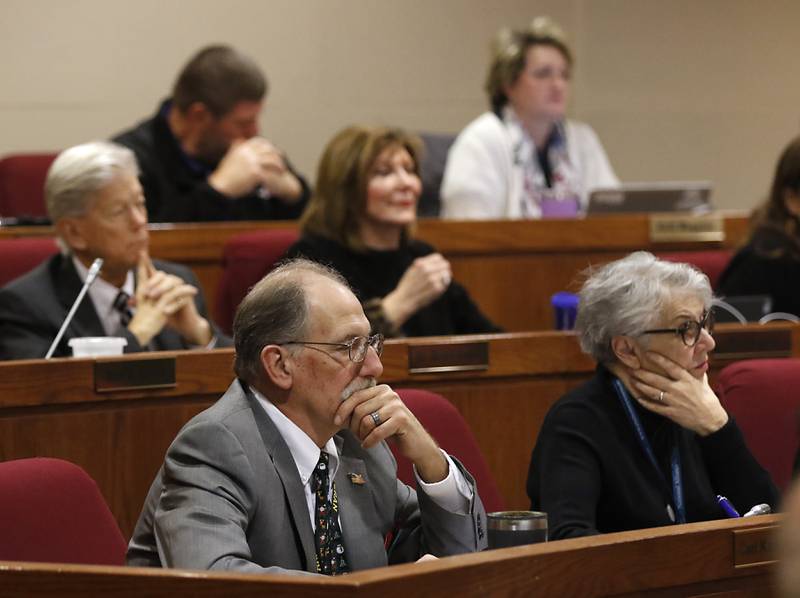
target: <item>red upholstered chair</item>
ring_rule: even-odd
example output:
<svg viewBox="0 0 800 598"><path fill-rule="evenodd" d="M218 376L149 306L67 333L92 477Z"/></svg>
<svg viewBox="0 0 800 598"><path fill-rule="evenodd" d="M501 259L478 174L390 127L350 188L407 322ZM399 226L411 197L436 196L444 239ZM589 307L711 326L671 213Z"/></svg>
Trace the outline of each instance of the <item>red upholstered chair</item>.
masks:
<svg viewBox="0 0 800 598"><path fill-rule="evenodd" d="M719 374L717 388L722 404L735 418L744 435L749 448L762 466L769 471L778 489L785 490L790 480L793 461L798 448L797 414L800 407L800 359L764 359L739 361L726 367Z"/></svg>
<svg viewBox="0 0 800 598"><path fill-rule="evenodd" d="M31 270L47 258L56 253L58 248L54 238L48 237L27 237L23 238L0 239L0 279L0 287Z"/></svg>
<svg viewBox="0 0 800 598"><path fill-rule="evenodd" d="M231 332L235 312L239 304L249 290L253 286L270 271L281 258L285 252L299 237L299 232L295 229L270 229L243 233L232 237L225 243L222 259L222 273L217 292L215 322L227 333Z"/></svg>
<svg viewBox="0 0 800 598"><path fill-rule="evenodd" d="M429 391L416 389L398 389L397 393L412 412L444 450L462 463L475 479L480 497L487 512L504 510L504 502L483 456L471 431L461 415L452 403L440 395ZM398 465L398 478L414 488L415 484L411 462L400 454L392 443L390 444Z"/></svg>
<svg viewBox="0 0 800 598"><path fill-rule="evenodd" d="M58 154L54 153L42 153L40 154L24 154L10 155L0 159L0 216L23 217L46 217L47 213L44 199L44 183L48 169Z"/></svg>
<svg viewBox="0 0 800 598"><path fill-rule="evenodd" d="M657 256L668 261L686 263L693 265L708 276L712 289L716 290L722 273L734 254L731 250L724 249L722 250L711 250L662 253Z"/></svg>
<svg viewBox="0 0 800 598"><path fill-rule="evenodd" d="M47 458L29 458L0 463L0 560L113 565L124 565L126 543L114 518L95 483L80 467L63 460Z"/></svg>

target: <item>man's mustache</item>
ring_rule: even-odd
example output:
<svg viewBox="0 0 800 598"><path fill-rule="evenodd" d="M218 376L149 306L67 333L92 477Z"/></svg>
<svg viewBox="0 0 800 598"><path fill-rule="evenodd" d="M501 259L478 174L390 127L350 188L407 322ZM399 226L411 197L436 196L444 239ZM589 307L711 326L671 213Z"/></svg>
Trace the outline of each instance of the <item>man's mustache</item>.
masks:
<svg viewBox="0 0 800 598"><path fill-rule="evenodd" d="M368 377L364 378L357 378L345 387L341 394L341 401L345 401L355 392L376 386L377 382L374 377Z"/></svg>

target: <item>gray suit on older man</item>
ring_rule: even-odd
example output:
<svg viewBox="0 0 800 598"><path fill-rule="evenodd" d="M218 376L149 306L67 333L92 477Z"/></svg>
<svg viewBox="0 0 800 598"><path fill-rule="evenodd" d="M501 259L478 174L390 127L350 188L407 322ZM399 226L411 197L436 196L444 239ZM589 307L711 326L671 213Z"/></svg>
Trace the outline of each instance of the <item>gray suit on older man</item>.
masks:
<svg viewBox="0 0 800 598"><path fill-rule="evenodd" d="M151 487L128 550L128 565L267 572L316 572L314 535L300 476L289 449L274 424L243 382L236 380L218 402L186 424L168 450L164 464ZM485 512L470 474L461 468L475 495L468 515L459 515L444 510L422 492L418 494L397 479L395 461L385 441L366 451L347 429L334 437L341 460L335 479L339 500L339 513L348 563L353 571L413 560L426 553L443 556L485 549Z"/></svg>

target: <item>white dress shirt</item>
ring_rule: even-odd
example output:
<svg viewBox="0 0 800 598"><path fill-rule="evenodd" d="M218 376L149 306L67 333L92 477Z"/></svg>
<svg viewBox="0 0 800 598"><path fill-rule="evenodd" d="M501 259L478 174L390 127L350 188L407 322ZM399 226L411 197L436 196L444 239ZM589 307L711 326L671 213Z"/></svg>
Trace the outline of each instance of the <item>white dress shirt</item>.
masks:
<svg viewBox="0 0 800 598"><path fill-rule="evenodd" d="M133 272L129 271L121 289L98 276L89 288L88 293L107 336L113 336L121 325L121 313L113 306L120 289L132 297L135 292L135 285ZM84 282L88 274L88 270L78 258L73 255L72 260L80 280ZM131 312L135 314L135 309L131 307Z"/></svg>

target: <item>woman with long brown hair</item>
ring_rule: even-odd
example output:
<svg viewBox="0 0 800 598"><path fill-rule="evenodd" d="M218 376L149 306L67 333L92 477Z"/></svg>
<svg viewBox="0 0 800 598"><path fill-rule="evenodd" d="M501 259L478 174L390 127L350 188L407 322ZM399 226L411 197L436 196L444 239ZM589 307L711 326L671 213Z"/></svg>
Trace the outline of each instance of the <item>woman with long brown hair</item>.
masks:
<svg viewBox="0 0 800 598"><path fill-rule="evenodd" d="M769 295L772 299L772 311L789 313L800 316L800 137L795 137L784 150L778 162L768 199L754 212L752 228L746 244L736 254L720 278L719 293L724 296Z"/></svg>
<svg viewBox="0 0 800 598"><path fill-rule="evenodd" d="M286 252L289 257L302 256L333 267L345 277L362 303L374 331L389 336L420 336L491 332L500 331L477 307L462 286L453 281L450 263L431 246L413 238L417 204L421 191L419 172L420 139L400 129L360 126L350 126L339 132L328 144L320 161L315 189L310 202L300 221L302 238Z"/></svg>

